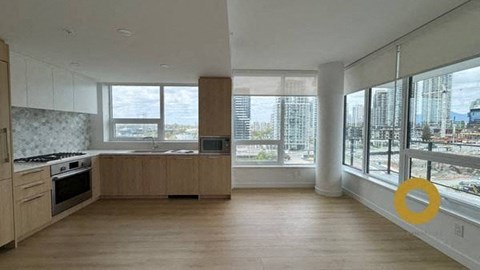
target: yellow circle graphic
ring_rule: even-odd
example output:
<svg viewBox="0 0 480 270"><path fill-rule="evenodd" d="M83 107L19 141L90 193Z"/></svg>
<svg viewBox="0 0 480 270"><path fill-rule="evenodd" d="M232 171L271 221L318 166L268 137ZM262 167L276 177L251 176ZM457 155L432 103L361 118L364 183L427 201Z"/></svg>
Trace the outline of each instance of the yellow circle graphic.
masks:
<svg viewBox="0 0 480 270"><path fill-rule="evenodd" d="M400 185L395 193L394 198L394 206L399 216L405 221L412 224L423 224L428 222L434 218L438 212L440 207L441 199L440 195L436 187L432 183L425 179L419 178L411 178ZM419 212L415 212L410 210L407 205L406 201L406 197L409 191L413 190L416 189L421 190L428 194L429 202L427 206L423 211Z"/></svg>

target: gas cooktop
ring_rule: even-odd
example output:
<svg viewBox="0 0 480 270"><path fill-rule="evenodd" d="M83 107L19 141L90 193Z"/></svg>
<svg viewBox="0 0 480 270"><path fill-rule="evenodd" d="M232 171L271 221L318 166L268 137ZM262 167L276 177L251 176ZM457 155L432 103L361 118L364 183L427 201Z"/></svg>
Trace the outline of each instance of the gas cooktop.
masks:
<svg viewBox="0 0 480 270"><path fill-rule="evenodd" d="M55 153L44 155L35 156L16 159L15 158L14 162L23 162L27 163L34 162L47 162L61 159L71 157L85 155L85 153L77 152L58 152L60 153Z"/></svg>

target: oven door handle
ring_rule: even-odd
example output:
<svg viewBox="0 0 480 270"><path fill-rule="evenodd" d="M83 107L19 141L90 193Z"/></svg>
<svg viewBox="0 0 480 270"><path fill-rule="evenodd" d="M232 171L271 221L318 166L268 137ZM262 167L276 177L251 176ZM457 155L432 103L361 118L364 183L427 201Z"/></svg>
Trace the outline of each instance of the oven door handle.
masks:
<svg viewBox="0 0 480 270"><path fill-rule="evenodd" d="M93 168L89 167L84 169L72 171L67 173L57 175L52 177L52 181L54 182L65 178L70 177L74 175L86 172L91 171L91 170Z"/></svg>

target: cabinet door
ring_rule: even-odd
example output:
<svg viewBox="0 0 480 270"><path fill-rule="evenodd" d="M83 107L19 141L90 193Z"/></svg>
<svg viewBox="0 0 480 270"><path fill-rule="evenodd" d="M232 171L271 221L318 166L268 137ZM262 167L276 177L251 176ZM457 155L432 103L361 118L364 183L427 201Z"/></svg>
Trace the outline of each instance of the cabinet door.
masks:
<svg viewBox="0 0 480 270"><path fill-rule="evenodd" d="M142 183L142 191L143 195L166 195L167 175L166 171L167 167L165 157L144 157L142 161L143 176Z"/></svg>
<svg viewBox="0 0 480 270"><path fill-rule="evenodd" d="M102 180L101 189L102 195L113 196L135 196L142 195L142 157L126 156L114 156L102 158Z"/></svg>
<svg viewBox="0 0 480 270"><path fill-rule="evenodd" d="M10 55L10 74L11 88L11 100L12 106L23 107L27 107L27 90L26 67L26 61L24 57L18 54L12 53Z"/></svg>
<svg viewBox="0 0 480 270"><path fill-rule="evenodd" d="M13 196L12 183L10 179L0 181L0 247L14 240L14 227L13 204Z"/></svg>
<svg viewBox="0 0 480 270"><path fill-rule="evenodd" d="M54 100L54 109L62 111L73 111L74 106L73 79L73 74L69 71L57 68L53 68L53 78Z"/></svg>
<svg viewBox="0 0 480 270"><path fill-rule="evenodd" d="M101 157L100 160L101 177L100 186L100 195L111 196L118 195L118 189L117 180L120 174L120 171L115 164L115 158L110 156L105 157Z"/></svg>
<svg viewBox="0 0 480 270"><path fill-rule="evenodd" d="M199 160L199 187L200 195L231 195L231 162L230 156L201 156Z"/></svg>
<svg viewBox="0 0 480 270"><path fill-rule="evenodd" d="M0 61L0 180L10 178L12 177L11 166L11 150L10 137L11 139L10 130L10 104L8 76L8 63Z"/></svg>
<svg viewBox="0 0 480 270"><path fill-rule="evenodd" d="M100 181L101 176L100 165L100 158L98 157L93 157L92 160L92 173L91 171L92 179L92 195L93 199L97 199L99 197L101 192L100 189L101 182Z"/></svg>
<svg viewBox="0 0 480 270"><path fill-rule="evenodd" d="M231 82L231 78L200 78L199 83L199 136L231 136L231 101L232 97Z"/></svg>
<svg viewBox="0 0 480 270"><path fill-rule="evenodd" d="M74 74L74 111L76 112L93 114L97 114L97 88L96 83L92 80L85 77Z"/></svg>
<svg viewBox="0 0 480 270"><path fill-rule="evenodd" d="M45 64L35 60L27 58L27 77L27 106L31 108L46 109L53 109L53 81L52 68Z"/></svg>
<svg viewBox="0 0 480 270"><path fill-rule="evenodd" d="M51 211L51 196L50 192L45 192L16 202L17 206L18 216L17 226L19 236L22 236L34 230L38 229L49 222L52 218Z"/></svg>
<svg viewBox="0 0 480 270"><path fill-rule="evenodd" d="M167 195L198 195L198 157L185 156L187 157L169 157L167 161Z"/></svg>

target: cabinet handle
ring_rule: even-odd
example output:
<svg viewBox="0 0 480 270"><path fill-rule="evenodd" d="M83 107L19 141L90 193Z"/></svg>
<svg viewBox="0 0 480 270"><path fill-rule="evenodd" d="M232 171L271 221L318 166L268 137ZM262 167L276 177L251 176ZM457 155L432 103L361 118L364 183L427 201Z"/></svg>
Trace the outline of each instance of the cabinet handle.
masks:
<svg viewBox="0 0 480 270"><path fill-rule="evenodd" d="M22 173L22 176L30 175L31 174L38 173L43 171L43 169L36 169L38 170L27 171L29 172Z"/></svg>
<svg viewBox="0 0 480 270"><path fill-rule="evenodd" d="M21 203L24 203L32 201L40 198L44 196L46 194L44 193L33 197L22 200Z"/></svg>
<svg viewBox="0 0 480 270"><path fill-rule="evenodd" d="M39 181L32 183L28 185L22 186L22 188L23 190L38 186L42 185L46 182L42 181Z"/></svg>
<svg viewBox="0 0 480 270"><path fill-rule="evenodd" d="M3 160L4 160L4 163L9 163L10 161L10 157L8 141L8 129L3 127L2 132L4 135L5 140L4 142L5 150L4 152L5 156Z"/></svg>
<svg viewBox="0 0 480 270"><path fill-rule="evenodd" d="M209 159L217 159L221 157L213 156L214 157L211 156L206 157Z"/></svg>
<svg viewBox="0 0 480 270"><path fill-rule="evenodd" d="M191 160L194 158L177 158L175 159L182 160Z"/></svg>

